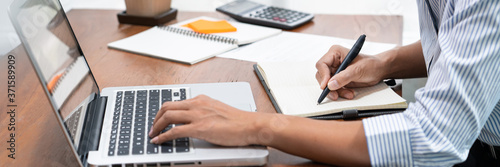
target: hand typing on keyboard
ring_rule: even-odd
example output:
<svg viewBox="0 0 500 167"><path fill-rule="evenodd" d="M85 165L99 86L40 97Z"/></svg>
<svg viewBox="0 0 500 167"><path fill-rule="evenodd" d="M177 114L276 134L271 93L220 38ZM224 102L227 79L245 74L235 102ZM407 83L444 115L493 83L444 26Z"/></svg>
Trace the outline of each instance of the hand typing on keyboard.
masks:
<svg viewBox="0 0 500 167"><path fill-rule="evenodd" d="M157 144L177 138L188 137L192 137L202 139L215 144L229 146L240 146L252 144L257 144L255 135L252 135L256 129L253 122L257 120L257 114L239 110L223 103L203 95L191 99L175 102L166 102L158 112L155 119L151 130L149 136L153 138L150 142ZM165 132L161 133L163 129L171 124L180 124L185 124L182 126L176 126Z"/></svg>
<svg viewBox="0 0 500 167"><path fill-rule="evenodd" d="M363 125L361 121L320 121L307 118L278 114L258 112L248 112L240 110L206 96L202 95L194 98L181 101L164 103L154 119L152 128L148 135L152 138L150 142L157 144L179 138L190 137L201 139L214 144L225 146L263 145L272 147L288 153L311 159L311 160L331 163L342 161L348 161L355 166L360 166L370 163L365 161L360 161L360 157L368 161L369 159L366 142L364 135ZM165 128L172 124L184 124L181 126L175 126L165 132L161 133Z"/></svg>

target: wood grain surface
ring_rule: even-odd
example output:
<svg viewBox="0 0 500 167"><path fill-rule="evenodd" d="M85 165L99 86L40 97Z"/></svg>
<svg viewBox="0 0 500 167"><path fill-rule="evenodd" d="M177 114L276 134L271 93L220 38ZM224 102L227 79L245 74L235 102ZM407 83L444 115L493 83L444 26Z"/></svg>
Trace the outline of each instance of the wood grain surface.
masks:
<svg viewBox="0 0 500 167"><path fill-rule="evenodd" d="M107 43L133 35L149 28L145 26L119 24L116 17L118 10L72 10L68 14L71 24L100 88L120 86L157 85L195 83L224 82L249 82L258 108L258 112L276 112L252 68L253 62L221 58L212 58L194 65L186 65L111 49L107 49ZM16 57L15 71L16 75L16 103L9 103L7 96L7 56L0 57L0 76L1 80L0 87L0 109L0 166L78 166L77 161L63 135L62 130L58 125L55 115L22 46L19 46L8 54ZM322 15L318 14L312 22L292 31L306 33L356 39L362 33L367 34L369 41L401 44L402 34L402 16L342 15ZM313 162L309 160L291 155L269 147L270 152L269 161L266 166L325 166L322 164ZM216 12L179 12L176 19L166 24L172 24L180 21L199 16L208 16L225 19L231 19L226 16ZM10 108L8 104L15 104L15 132L7 129L11 119L7 113ZM10 133L15 133L15 159L9 158L9 147Z"/></svg>

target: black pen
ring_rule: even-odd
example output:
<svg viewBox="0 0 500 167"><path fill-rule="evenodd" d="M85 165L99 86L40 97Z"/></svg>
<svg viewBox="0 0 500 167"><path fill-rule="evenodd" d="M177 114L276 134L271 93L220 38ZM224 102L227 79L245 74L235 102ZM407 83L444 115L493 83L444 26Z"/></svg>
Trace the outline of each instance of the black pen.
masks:
<svg viewBox="0 0 500 167"><path fill-rule="evenodd" d="M359 53L364 43L366 36L364 34L360 36L354 45L348 53L343 61L337 70L332 77L345 69L351 62L351 61L355 59L355 58ZM329 86L326 86L319 98L317 102L318 102L318 105L322 102L329 93L330 91L328 87Z"/></svg>

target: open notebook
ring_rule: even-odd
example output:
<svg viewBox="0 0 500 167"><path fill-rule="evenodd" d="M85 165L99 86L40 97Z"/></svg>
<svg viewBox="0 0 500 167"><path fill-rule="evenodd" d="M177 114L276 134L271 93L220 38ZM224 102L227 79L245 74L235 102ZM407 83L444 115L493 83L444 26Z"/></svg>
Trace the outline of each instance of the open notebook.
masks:
<svg viewBox="0 0 500 167"><path fill-rule="evenodd" d="M212 18L204 17L200 17L183 22L170 26L165 26L155 27L129 37L108 44L108 47L115 49L126 51L138 54L150 56L169 60L189 64L194 64L235 48L239 45L251 43L281 33L280 29L269 28L242 23L230 22L233 26L237 28L236 32L205 34L195 32L186 27L182 27L184 24L201 19L216 20Z"/></svg>
<svg viewBox="0 0 500 167"><path fill-rule="evenodd" d="M278 112L288 115L307 117L339 113L350 109L365 110L396 109L398 112L407 107L406 101L398 95L383 82L371 87L359 88L354 89L355 93L355 99L349 100L340 98L336 102L326 98L321 105L317 105L317 100L322 91L319 86L315 78L316 69L315 68L315 62L260 62L255 65L256 72L264 85L267 89L269 95ZM384 110L384 114L388 112Z"/></svg>

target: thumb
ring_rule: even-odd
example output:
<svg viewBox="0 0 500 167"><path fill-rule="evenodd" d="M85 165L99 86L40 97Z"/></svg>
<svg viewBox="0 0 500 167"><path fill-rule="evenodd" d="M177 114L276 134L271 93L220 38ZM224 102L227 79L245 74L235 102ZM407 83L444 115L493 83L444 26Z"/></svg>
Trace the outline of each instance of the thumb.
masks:
<svg viewBox="0 0 500 167"><path fill-rule="evenodd" d="M337 90L343 87L351 82L353 77L352 72L353 71L348 68L346 68L346 69L340 72L335 75L328 81L328 85L327 85L330 90Z"/></svg>

